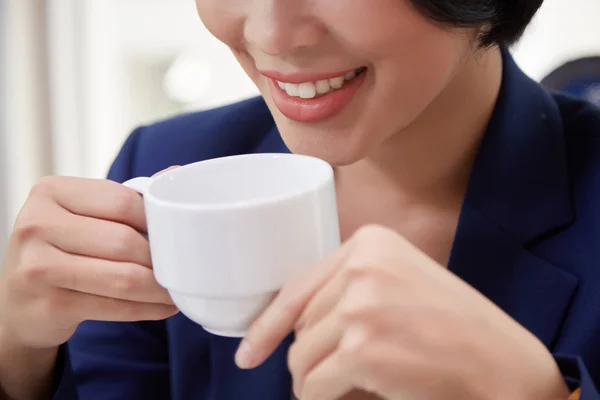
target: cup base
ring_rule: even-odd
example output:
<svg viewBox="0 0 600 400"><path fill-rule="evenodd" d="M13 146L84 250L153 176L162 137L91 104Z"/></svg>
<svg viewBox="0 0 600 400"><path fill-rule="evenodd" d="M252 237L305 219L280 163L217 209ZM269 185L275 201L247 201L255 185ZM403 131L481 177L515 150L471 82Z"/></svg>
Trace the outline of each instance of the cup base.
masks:
<svg viewBox="0 0 600 400"><path fill-rule="evenodd" d="M214 335L223 337L236 338L242 338L246 336L247 332L247 330L237 331L229 331L219 330L208 328L204 326L202 326L204 330Z"/></svg>
<svg viewBox="0 0 600 400"><path fill-rule="evenodd" d="M199 295L192 295L171 290L169 290L171 297L175 304L186 317L200 325L207 331L218 336L231 337L244 337L251 324L256 318L271 302L276 295L276 292L270 292L246 297L222 298L203 297Z"/></svg>

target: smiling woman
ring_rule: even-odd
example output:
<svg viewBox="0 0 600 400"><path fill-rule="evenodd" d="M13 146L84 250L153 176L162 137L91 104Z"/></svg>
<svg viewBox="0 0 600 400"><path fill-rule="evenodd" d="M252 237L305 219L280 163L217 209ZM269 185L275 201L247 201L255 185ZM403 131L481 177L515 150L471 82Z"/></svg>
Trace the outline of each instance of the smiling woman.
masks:
<svg viewBox="0 0 600 400"><path fill-rule="evenodd" d="M376 0L196 0L198 14L211 33L228 47L260 91L261 97L204 112L193 113L139 128L131 134L114 163L108 178L118 182L153 174L168 167L230 155L292 152L322 158L334 167L341 246L285 285L270 306L256 319L244 339L213 335L175 310L167 292L154 279L142 199L135 192L113 182L57 177L46 178L35 186L16 223L0 280L0 386L12 398L36 398L51 392L56 399L129 398L288 400L293 392L302 400L367 399L566 399L580 386L582 400L600 400L600 290L599 251L600 111L589 103L547 91L520 71L506 48L521 35L542 0ZM277 246L256 232L257 250Z"/></svg>
<svg viewBox="0 0 600 400"><path fill-rule="evenodd" d="M316 155L337 165L354 163L400 131L405 131L400 137L410 137L416 126L426 119L437 119L449 102L461 93L463 100L454 104L458 126L445 136L449 140L467 130L484 130L485 118L477 122L478 127L464 125L473 123L472 118L465 118L465 113L491 114L501 74L498 51L479 51L474 44L478 37L479 25L442 25L431 23L431 17L422 15L409 1L386 0L374 6L361 1L340 2L297 2L292 6L277 2L221 3L209 0L197 2L200 16L208 29L231 48L245 70L258 87L271 111L286 143L293 152ZM311 85L324 87L325 79L335 90L317 98L303 99L299 96L300 85L308 92ZM363 71L359 76L345 84L341 77L359 68ZM524 30L527 21L522 22L519 29ZM281 90L278 82L283 83L286 90ZM406 145L403 152L413 152Z"/></svg>

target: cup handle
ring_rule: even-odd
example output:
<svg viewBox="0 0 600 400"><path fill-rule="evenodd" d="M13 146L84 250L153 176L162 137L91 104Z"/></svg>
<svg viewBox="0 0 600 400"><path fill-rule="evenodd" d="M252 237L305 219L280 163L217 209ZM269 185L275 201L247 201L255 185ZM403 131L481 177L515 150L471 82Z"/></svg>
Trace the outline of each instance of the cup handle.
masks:
<svg viewBox="0 0 600 400"><path fill-rule="evenodd" d="M121 184L126 187L134 190L142 195L145 195L153 181L153 178L145 177L136 177L125 182ZM141 233L147 240L149 237L147 233Z"/></svg>
<svg viewBox="0 0 600 400"><path fill-rule="evenodd" d="M124 182L122 185L129 188L134 190L143 195L145 195L153 181L153 178L145 177L137 177Z"/></svg>

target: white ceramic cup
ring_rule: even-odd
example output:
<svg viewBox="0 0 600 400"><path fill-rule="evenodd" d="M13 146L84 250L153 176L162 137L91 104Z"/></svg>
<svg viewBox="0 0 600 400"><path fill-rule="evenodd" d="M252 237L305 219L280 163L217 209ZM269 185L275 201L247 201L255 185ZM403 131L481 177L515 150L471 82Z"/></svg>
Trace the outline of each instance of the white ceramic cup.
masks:
<svg viewBox="0 0 600 400"><path fill-rule="evenodd" d="M235 337L244 336L250 324L269 303L284 284L340 246L339 228L332 166L323 161L312 157L289 154L253 154L214 159L176 168L154 178L139 177L123 184L143 194L154 273L159 284L166 288L182 313L214 334Z"/></svg>

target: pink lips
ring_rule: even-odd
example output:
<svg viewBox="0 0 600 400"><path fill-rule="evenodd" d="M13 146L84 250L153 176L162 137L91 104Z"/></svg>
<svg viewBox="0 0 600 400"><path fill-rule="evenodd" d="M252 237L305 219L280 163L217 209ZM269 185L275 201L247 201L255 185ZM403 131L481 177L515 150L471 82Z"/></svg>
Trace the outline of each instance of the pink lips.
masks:
<svg viewBox="0 0 600 400"><path fill-rule="evenodd" d="M366 75L366 71L350 81L345 82L343 87L326 94L326 95L310 99L305 99L298 97L288 95L286 91L280 88L276 81L288 83L316 82L322 80L343 76L347 73L354 70L347 70L349 71L325 74L303 73L288 75L281 74L273 71L259 71L265 76L269 78L270 84L270 89L274 103L281 113L292 120L299 122L319 122L332 118L343 110L350 102L363 83Z"/></svg>

